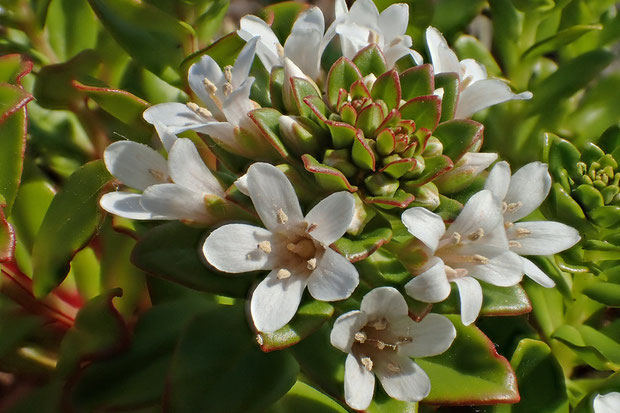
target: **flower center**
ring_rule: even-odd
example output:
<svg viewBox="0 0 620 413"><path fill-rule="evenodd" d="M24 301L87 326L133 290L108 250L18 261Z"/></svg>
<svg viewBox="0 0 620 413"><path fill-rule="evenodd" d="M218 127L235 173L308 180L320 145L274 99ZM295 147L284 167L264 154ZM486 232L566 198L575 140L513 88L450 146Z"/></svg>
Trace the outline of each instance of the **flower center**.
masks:
<svg viewBox="0 0 620 413"><path fill-rule="evenodd" d="M370 321L359 331L354 336L353 352L358 356L360 361L368 371L372 371L376 362L385 356L386 352L394 352L398 350L399 345L410 343L412 342L412 338L408 336L401 336L394 333L390 328L390 324L386 318L382 317ZM400 367L392 363L388 363L387 368L391 371L396 372L400 371Z"/></svg>

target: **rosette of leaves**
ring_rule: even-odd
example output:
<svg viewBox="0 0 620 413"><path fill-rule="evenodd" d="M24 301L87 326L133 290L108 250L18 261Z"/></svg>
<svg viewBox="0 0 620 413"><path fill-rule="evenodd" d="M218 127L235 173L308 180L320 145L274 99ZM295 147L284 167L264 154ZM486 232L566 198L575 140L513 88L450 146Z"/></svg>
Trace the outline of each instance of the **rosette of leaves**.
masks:
<svg viewBox="0 0 620 413"><path fill-rule="evenodd" d="M299 77L285 78L283 69L274 69L271 74L269 86L271 102L276 111L269 109L257 109L250 115L262 130L272 134L267 123L284 114L292 115L286 126L281 122L278 135L288 155L301 159L305 170L313 174L318 185L326 191L345 190L358 193L365 204L373 204L385 209L400 208L416 205L434 209L440 204L439 192L433 180L450 170L463 154L481 147L483 125L469 120L452 120L455 103L457 82L449 77L435 78L431 65L423 65L400 70L388 70L382 52L374 43L359 52L352 60L341 57L329 68L326 78L324 96L310 80ZM438 86L444 89L443 99L433 93ZM471 181L460 185L465 188Z"/></svg>

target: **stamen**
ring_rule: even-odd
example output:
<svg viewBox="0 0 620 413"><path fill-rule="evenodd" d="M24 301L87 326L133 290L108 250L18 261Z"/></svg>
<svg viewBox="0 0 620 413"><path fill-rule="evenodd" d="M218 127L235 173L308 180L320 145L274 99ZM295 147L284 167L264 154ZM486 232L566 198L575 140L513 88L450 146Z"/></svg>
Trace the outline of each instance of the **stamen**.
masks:
<svg viewBox="0 0 620 413"><path fill-rule="evenodd" d="M256 340L260 347L261 346L264 344L264 340L262 336L260 335L262 334L257 334L256 336Z"/></svg>
<svg viewBox="0 0 620 413"><path fill-rule="evenodd" d="M309 233L313 231L317 228L318 225L315 223L306 223L307 226L305 230L306 233Z"/></svg>
<svg viewBox="0 0 620 413"><path fill-rule="evenodd" d="M477 262L483 264L487 264L489 263L489 259L483 256L478 254L473 254L475 255L471 256L471 260L474 262Z"/></svg>
<svg viewBox="0 0 620 413"><path fill-rule="evenodd" d="M532 232L531 230L524 228L518 228L516 232L517 232L517 236L521 238L531 234Z"/></svg>
<svg viewBox="0 0 620 413"><path fill-rule="evenodd" d="M514 224L515 223L509 222L505 222L504 225L505 229L507 229L511 228ZM505 212L505 209L503 209L503 212Z"/></svg>
<svg viewBox="0 0 620 413"><path fill-rule="evenodd" d="M484 232L483 228L478 228L478 230L474 232L469 234L468 237L471 241L475 241L483 237L484 236Z"/></svg>
<svg viewBox="0 0 620 413"><path fill-rule="evenodd" d="M366 341L367 337L367 334L361 331L355 333L354 337L355 341L356 341L362 344Z"/></svg>
<svg viewBox="0 0 620 413"><path fill-rule="evenodd" d="M399 366L392 363L388 363L387 367L391 372L398 373L402 370L401 369Z"/></svg>
<svg viewBox="0 0 620 413"><path fill-rule="evenodd" d="M282 208L281 208L276 211L278 221L280 224L284 224L288 221L288 217L285 213Z"/></svg>
<svg viewBox="0 0 620 413"><path fill-rule="evenodd" d="M509 247L513 247L520 248L522 247L522 245L521 243L517 241L512 240L510 241L509 242Z"/></svg>
<svg viewBox="0 0 620 413"><path fill-rule="evenodd" d="M369 356L368 358L366 355L366 357L362 357L360 360L361 362L368 371L372 371L373 365L373 363Z"/></svg>
<svg viewBox="0 0 620 413"><path fill-rule="evenodd" d="M505 210L505 212L507 212L511 213L516 211L520 208L522 207L523 203L520 201L517 202L508 204L504 203L506 205Z"/></svg>
<svg viewBox="0 0 620 413"><path fill-rule="evenodd" d="M369 326L375 329L376 330L383 330L387 328L388 322L383 316L382 318L376 319L366 324Z"/></svg>
<svg viewBox="0 0 620 413"><path fill-rule="evenodd" d="M403 37L401 36L397 36L390 42L389 47L392 47L398 45L403 39Z"/></svg>
<svg viewBox="0 0 620 413"><path fill-rule="evenodd" d="M231 84L231 83L226 82L223 86L223 90L224 96L228 96L233 92L233 88Z"/></svg>
<svg viewBox="0 0 620 413"><path fill-rule="evenodd" d="M199 115L205 117L211 117L213 116L211 112L205 108L201 107L195 103L189 101L186 105L190 110Z"/></svg>
<svg viewBox="0 0 620 413"><path fill-rule="evenodd" d="M312 258L307 261L307 268L308 270L312 270L316 269L317 265L317 261L316 258Z"/></svg>
<svg viewBox="0 0 620 413"><path fill-rule="evenodd" d="M224 71L223 72L224 76L227 81L227 82L232 83L232 72L233 66L229 65L228 65L224 67Z"/></svg>
<svg viewBox="0 0 620 413"><path fill-rule="evenodd" d="M264 252L268 254L271 252L271 243L268 241L261 241L257 246L257 248Z"/></svg>
<svg viewBox="0 0 620 413"><path fill-rule="evenodd" d="M275 46L278 54L280 58L284 58L284 49L282 45L278 43L276 43Z"/></svg>
<svg viewBox="0 0 620 413"><path fill-rule="evenodd" d="M377 44L379 39L379 37L377 33L375 31L371 30L369 32L368 39L368 43L371 44Z"/></svg>
<svg viewBox="0 0 620 413"><path fill-rule="evenodd" d="M277 274L277 278L280 279L285 279L290 277L291 276L291 272L285 269L280 269Z"/></svg>
<svg viewBox="0 0 620 413"><path fill-rule="evenodd" d="M203 84L205 88L209 95L213 96L217 92L217 88L215 84L208 79L206 78L204 79L203 80Z"/></svg>
<svg viewBox="0 0 620 413"><path fill-rule="evenodd" d="M460 244L462 238L460 233L456 232L454 232L451 236L451 242L456 245Z"/></svg>
<svg viewBox="0 0 620 413"><path fill-rule="evenodd" d="M454 269L451 267L446 265L445 268L446 275L449 280L453 280L455 279L464 277L468 275L468 270L462 268L458 268Z"/></svg>

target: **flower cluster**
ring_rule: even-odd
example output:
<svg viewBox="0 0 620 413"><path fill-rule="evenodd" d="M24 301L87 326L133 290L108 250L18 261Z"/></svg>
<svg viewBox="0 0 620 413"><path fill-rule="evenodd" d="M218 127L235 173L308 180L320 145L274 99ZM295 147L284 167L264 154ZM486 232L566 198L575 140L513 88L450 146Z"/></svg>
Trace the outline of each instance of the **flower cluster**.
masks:
<svg viewBox="0 0 620 413"><path fill-rule="evenodd" d="M331 333L332 346L346 353L344 388L345 402L354 409L366 409L372 400L376 375L390 397L415 403L430 394L430 378L411 358L439 355L451 346L457 333L454 324L445 316L431 312L413 321L407 300L438 304L451 294L451 281L459 288L461 322L468 326L482 313L484 285L507 287L519 284L524 274L547 288L555 283L525 255L551 255L574 246L580 239L578 232L562 223L524 220L545 200L552 182L545 164L534 162L523 167L512 176L507 162L498 162L486 177L482 172L498 158L496 153L482 153L483 125L467 118L485 108L505 101L531 98L531 93L514 94L502 80L488 79L484 67L472 59L459 60L439 31L431 27L425 32L431 63L424 63L407 32L408 5L396 3L379 13L372 0L357 0L349 10L344 0L338 0L335 9L336 20L326 29L322 11L313 7L298 16L283 46L269 24L254 16L242 17L238 36L247 42L232 65L222 66L206 53L189 70L188 83L196 99L186 103L165 103L150 107L143 117L156 127L168 157L142 144L117 141L105 150L105 166L124 184L141 192L112 192L100 199L106 211L131 219L174 220L210 227L201 251L209 267L223 273L268 272L249 293L249 312L253 327L260 333L275 333L295 321L300 303L309 300L333 302L339 315ZM402 285L377 285L372 275L361 272L356 264L377 252L390 255L411 274ZM216 146L213 152L227 154L208 168L196 146L198 133ZM341 57L324 69L324 51L340 45ZM360 309L340 314L358 304Z"/></svg>

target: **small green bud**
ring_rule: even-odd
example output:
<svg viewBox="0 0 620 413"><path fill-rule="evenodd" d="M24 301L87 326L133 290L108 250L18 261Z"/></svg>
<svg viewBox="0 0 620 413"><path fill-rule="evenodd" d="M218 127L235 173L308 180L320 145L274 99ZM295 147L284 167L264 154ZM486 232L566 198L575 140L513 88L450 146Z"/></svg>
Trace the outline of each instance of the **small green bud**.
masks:
<svg viewBox="0 0 620 413"><path fill-rule="evenodd" d="M379 173L375 173L365 178L364 182L369 192L374 196L391 196L395 193L399 186L399 180L392 178L385 174Z"/></svg>

